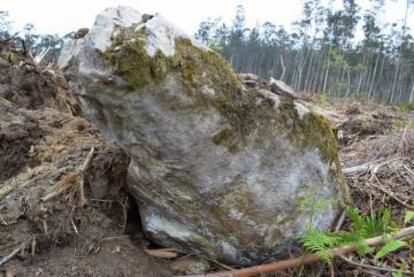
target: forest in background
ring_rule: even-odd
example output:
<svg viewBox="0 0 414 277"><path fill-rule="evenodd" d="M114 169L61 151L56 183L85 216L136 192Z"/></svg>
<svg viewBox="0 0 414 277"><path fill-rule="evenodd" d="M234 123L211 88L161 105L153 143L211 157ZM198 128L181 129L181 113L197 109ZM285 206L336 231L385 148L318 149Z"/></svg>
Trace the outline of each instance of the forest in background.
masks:
<svg viewBox="0 0 414 277"><path fill-rule="evenodd" d="M22 30L15 30L14 28L12 19L7 11L0 10L0 46L11 43L15 46L24 49L25 51L31 51L35 55L40 55L48 61L56 62L64 42L64 40L74 35L74 33L71 33L64 36L60 36L57 34L42 34L37 32L35 26L30 23L25 24Z"/></svg>
<svg viewBox="0 0 414 277"><path fill-rule="evenodd" d="M388 104L399 104L404 103L414 107L414 40L413 33L407 25L407 20L414 5L414 0L399 0L406 2L406 10L404 18L396 22L388 23L381 22L381 17L386 11L386 1L396 0L371 0L369 9L363 10L355 0L344 0L330 1L330 5L322 5L321 0L303 0L303 8L302 17L295 22L290 30L269 22L250 28L245 24L245 11L243 6L237 6L232 24L228 25L220 18L211 18L201 22L195 35L200 40L224 56L239 73L254 73L265 79L272 77L282 80L298 91L318 93L327 97L354 97L382 102ZM47 60L56 60L65 39L74 36L73 32L62 37L56 34L38 34L33 24L27 24L18 32L13 31L13 23L7 11L0 11L0 42L12 41L21 47L31 51L36 55L45 55ZM362 36L356 37L357 30L362 30Z"/></svg>
<svg viewBox="0 0 414 277"><path fill-rule="evenodd" d="M245 24L245 11L242 6L238 6L231 26L226 25L220 18L209 19L200 23L196 37L223 55L238 72L254 73L264 78L272 77L283 80L297 90L318 93L331 97L357 97L389 104L414 103L414 38L407 22L414 0L406 0L405 16L400 21L391 23L381 23L381 15L386 12L386 0L370 0L370 9L364 10L353 0L343 0L339 9L333 5L323 6L320 0L304 0L302 17L295 22L289 32L282 26L277 26L269 21L249 29ZM355 36L359 27L364 35L359 38Z"/></svg>

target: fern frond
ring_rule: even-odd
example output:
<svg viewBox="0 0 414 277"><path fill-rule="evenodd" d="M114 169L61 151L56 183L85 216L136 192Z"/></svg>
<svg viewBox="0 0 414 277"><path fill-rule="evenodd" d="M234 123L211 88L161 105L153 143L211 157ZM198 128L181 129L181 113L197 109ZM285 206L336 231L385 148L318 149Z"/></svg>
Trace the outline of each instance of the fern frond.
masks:
<svg viewBox="0 0 414 277"><path fill-rule="evenodd" d="M407 242L400 240L391 240L383 246L382 247L376 254L375 257L375 259L379 259L385 256L390 253L408 245Z"/></svg>
<svg viewBox="0 0 414 277"><path fill-rule="evenodd" d="M357 234L349 232L342 231L337 233L340 236L341 240L341 245L350 245L358 243L362 240L361 239Z"/></svg>
<svg viewBox="0 0 414 277"><path fill-rule="evenodd" d="M339 232L335 233L329 232L324 232L312 227L299 239L302 243L306 251L313 252L326 262L332 261L333 257L332 249L346 245L352 245L357 246L358 254L362 256L375 250L367 245L365 239L380 235L385 235L391 231L394 224L391 218L391 211L388 209L382 209L376 213L372 213L369 215L363 215L356 209L348 209L347 214L353 224L353 230L349 232ZM402 243L395 243L388 245L377 255L380 257L403 246Z"/></svg>
<svg viewBox="0 0 414 277"><path fill-rule="evenodd" d="M391 218L391 211L388 209L382 209L375 213L371 213L370 215L361 215L357 209L348 209L347 212L348 217L350 218L353 224L353 232L362 238L366 238L384 234L388 233L393 225Z"/></svg>
<svg viewBox="0 0 414 277"><path fill-rule="evenodd" d="M413 220L414 218L414 212L412 211L406 211L404 218L404 224L405 224Z"/></svg>
<svg viewBox="0 0 414 277"><path fill-rule="evenodd" d="M359 256L363 256L370 253L373 253L375 249L367 245L365 241L364 240L360 240L357 244L357 253Z"/></svg>
<svg viewBox="0 0 414 277"><path fill-rule="evenodd" d="M391 224L391 211L388 209L381 209L380 211L364 217L364 225L365 237L375 236L378 235L382 235L386 233L390 230Z"/></svg>
<svg viewBox="0 0 414 277"><path fill-rule="evenodd" d="M314 228L310 228L305 235L300 238L301 243L302 242L305 249L306 250L314 253L321 257L321 259L327 262L331 261L333 257L332 249L340 245L342 238L338 234L326 232L322 232L319 230Z"/></svg>
<svg viewBox="0 0 414 277"><path fill-rule="evenodd" d="M356 232L363 229L363 222L362 217L358 209L352 209L350 208L346 210L346 211L348 218L350 218L353 224L353 227Z"/></svg>

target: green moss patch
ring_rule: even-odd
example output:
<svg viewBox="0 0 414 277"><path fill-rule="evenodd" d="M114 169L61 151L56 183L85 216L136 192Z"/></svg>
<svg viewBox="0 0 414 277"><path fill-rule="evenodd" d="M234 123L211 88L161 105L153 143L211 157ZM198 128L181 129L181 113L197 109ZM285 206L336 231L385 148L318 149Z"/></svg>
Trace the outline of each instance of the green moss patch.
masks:
<svg viewBox="0 0 414 277"><path fill-rule="evenodd" d="M233 153L243 149L247 137L254 132L257 137L269 137L268 132L274 132L287 133L287 139L299 149L303 151L314 148L319 149L321 156L328 163L336 168L338 178L343 178L338 158L336 140L328 122L325 118L311 112L300 118L292 100L283 98L278 110L274 108L275 104L273 100L262 96L253 89L247 90L242 90L242 84L230 65L218 54L212 51L201 49L193 45L189 39L183 38L175 38L175 51L173 56L165 56L159 49L153 57L149 56L145 48L148 37L148 32L144 27L137 31L134 26L130 28L119 28L117 36L113 38L113 46L104 53L104 57L112 67L115 73L124 79L127 83L127 89L132 93L150 93L159 91L159 85L163 83L168 76L173 76L179 83L183 92L192 100L192 104L185 108L198 111L208 108L214 108L226 118L230 126L212 135L212 142L217 145L222 145L226 147ZM202 93L204 86L214 91L214 97L210 98ZM162 92L156 97L163 97ZM343 185L345 180L339 180ZM177 110L182 109L181 105Z"/></svg>
<svg viewBox="0 0 414 277"><path fill-rule="evenodd" d="M232 127L232 131L225 129L212 136L212 141L218 145L230 138L235 141L232 145L243 143L245 137L255 128L261 125L268 126L267 121L273 118L277 129L291 130L288 138L302 149L316 147L327 162L338 164L337 147L335 137L326 119L313 113L309 113L300 119L292 101L287 98L279 108L280 112L276 112L273 108L274 104L272 100L262 97L254 90L241 91L241 82L229 64L219 55L212 51L201 49L193 45L189 39L179 37L175 41L175 53L171 56L165 56L159 49L153 57L149 56L145 48L148 37L148 32L144 27L137 31L134 26L129 28L120 28L117 35L113 38L113 46L104 53L104 57L112 66L116 74L126 80L131 91L139 93L143 88L158 85L170 74L178 76L184 92L193 99L195 110L207 105L214 107L227 118ZM215 100L210 100L201 92L203 86L207 86L215 91ZM257 104L258 100L262 100L261 105Z"/></svg>
<svg viewBox="0 0 414 277"><path fill-rule="evenodd" d="M134 93L143 93L160 84L170 75L177 76L183 91L186 95L193 99L194 109L207 106L211 106L215 108L227 118L234 127L234 139L238 141L251 130L251 126L255 121L252 110L259 108L254 104L255 98L255 93L247 93L248 95L242 95L242 85L236 74L228 63L218 54L212 51L201 49L193 45L189 39L179 37L175 41L175 53L171 56L165 56L159 49L154 57L149 56L145 48L148 32L145 28L135 31L135 27L129 28L120 28L117 35L113 39L112 47L103 54L105 59L112 67L115 73L126 81L128 90ZM206 86L213 90L215 94L215 100L208 99L201 91ZM236 148L233 143L231 148Z"/></svg>
<svg viewBox="0 0 414 277"><path fill-rule="evenodd" d="M134 32L134 27L130 28L119 28L119 34L113 38L112 47L104 53L104 57L112 67L115 73L123 78L128 84L128 88L131 90L136 90L158 82L164 80L167 75L169 67L169 61L159 50L154 57L150 57L145 50L145 42L148 35L146 30L142 29L138 32Z"/></svg>
<svg viewBox="0 0 414 277"><path fill-rule="evenodd" d="M215 144L217 145L221 145L223 142L231 137L231 130L228 128L226 128L221 130L214 135L212 139Z"/></svg>

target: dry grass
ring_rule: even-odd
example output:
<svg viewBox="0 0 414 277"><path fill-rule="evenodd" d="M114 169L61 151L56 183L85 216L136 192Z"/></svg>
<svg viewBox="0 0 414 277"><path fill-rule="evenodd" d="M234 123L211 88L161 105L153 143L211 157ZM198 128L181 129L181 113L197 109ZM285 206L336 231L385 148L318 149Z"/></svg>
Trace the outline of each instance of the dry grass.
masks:
<svg viewBox="0 0 414 277"><path fill-rule="evenodd" d="M346 116L346 120L350 122L364 118L374 132L366 135L366 130L351 129L344 135L354 138L340 145L340 156L345 168L361 168L359 170L347 175L348 183L350 187L354 206L366 213L378 210L383 207L391 209L394 220L399 226L403 226L403 217L406 210L414 210L414 113L402 113L393 108L374 105L365 106L360 104L353 103L340 107L335 111ZM377 261L370 255L361 258L356 256L351 258L357 263L349 263L342 261L337 261L337 276L391 276L391 272L372 269L368 270L358 265L360 263L374 267L398 269L402 268L414 273L414 265L411 257L412 245L410 248L396 253L381 261ZM349 227L350 222L345 222L344 228ZM350 110L356 111L356 105L359 112L351 113ZM342 123L336 126L344 126Z"/></svg>

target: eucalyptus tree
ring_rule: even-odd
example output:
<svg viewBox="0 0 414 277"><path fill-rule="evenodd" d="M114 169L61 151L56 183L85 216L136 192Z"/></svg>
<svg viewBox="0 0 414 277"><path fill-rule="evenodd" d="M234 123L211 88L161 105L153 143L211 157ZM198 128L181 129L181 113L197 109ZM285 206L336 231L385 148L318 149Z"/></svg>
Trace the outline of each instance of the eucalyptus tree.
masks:
<svg viewBox="0 0 414 277"><path fill-rule="evenodd" d="M3 41L8 40L11 38L12 22L11 20L8 12L0 10L0 41Z"/></svg>
<svg viewBox="0 0 414 277"><path fill-rule="evenodd" d="M379 19L384 10L386 0L372 0L369 10L362 10L355 0L342 0L342 7L322 5L320 0L303 0L303 16L295 22L290 31L269 21L250 29L245 26L245 12L243 6L238 6L232 25L228 26L221 20L210 19L201 23L197 36L202 40L224 55L239 72L253 72L265 78L272 77L282 79L299 91L309 91L328 94L332 96L356 96L388 102L414 101L414 43L411 31L406 24L413 0L407 1L406 17L400 22L384 25ZM359 27L364 37L356 39L355 33Z"/></svg>

